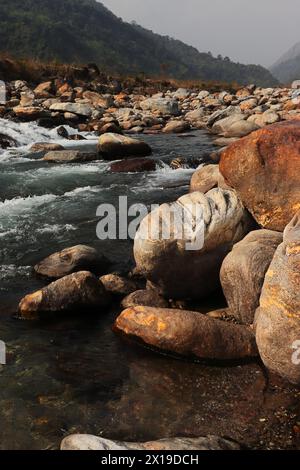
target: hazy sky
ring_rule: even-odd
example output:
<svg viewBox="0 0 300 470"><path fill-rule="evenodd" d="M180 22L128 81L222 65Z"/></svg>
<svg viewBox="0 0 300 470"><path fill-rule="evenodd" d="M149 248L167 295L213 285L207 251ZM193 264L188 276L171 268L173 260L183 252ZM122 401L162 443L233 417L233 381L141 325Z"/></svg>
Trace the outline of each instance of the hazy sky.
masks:
<svg viewBox="0 0 300 470"><path fill-rule="evenodd" d="M201 51L211 51L214 55L218 54L227 55L233 60L245 63L260 63L266 66L273 64L284 52L300 40L300 0L101 0L103 4L113 11L116 15L127 21L134 20L155 32L172 36L195 46Z"/></svg>

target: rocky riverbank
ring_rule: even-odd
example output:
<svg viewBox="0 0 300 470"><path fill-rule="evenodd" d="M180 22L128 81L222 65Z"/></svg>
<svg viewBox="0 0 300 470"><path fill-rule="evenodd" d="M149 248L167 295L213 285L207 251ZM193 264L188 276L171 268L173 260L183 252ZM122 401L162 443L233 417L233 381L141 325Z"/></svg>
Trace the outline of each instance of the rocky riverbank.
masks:
<svg viewBox="0 0 300 470"><path fill-rule="evenodd" d="M30 152L49 165L69 164L119 160L111 164L111 172L140 172L153 171L152 149L143 139L143 134L174 133L183 138L198 129L205 129L221 149L210 155L210 164L197 168L191 179L190 192L171 203L162 205L143 219L136 235L133 250L136 266L128 273L110 272L108 260L91 247L84 245L68 247L39 261L34 268L36 274L47 280L47 286L26 295L20 302L18 315L23 319L41 321L50 314L59 321L65 315L105 315L111 305L119 305L113 329L118 334L161 353L174 355L178 358L208 362L221 368L263 361L268 379L279 375L287 387L300 387L300 299L299 295L300 261L300 93L294 88L261 89L250 85L233 93L180 89L151 94L136 89L128 90L104 89L97 79L86 82L79 80L69 83L57 79L42 83L33 88L23 81L7 83L8 101L0 107L2 118L18 121L37 121L40 126L55 127L68 139L83 139L81 132L91 132L99 136L97 151L91 152L67 149L57 143L36 142ZM64 440L63 448L94 445L98 448L114 444L92 438L77 437ZM170 206L176 214L189 213L183 234L175 223L168 226L169 238L164 238ZM299 417L296 413L289 430L294 447L298 447ZM193 243L199 226L203 227L203 244L194 250L186 250L187 243ZM2 149L16 145L10 135L1 134ZM215 298L222 294L225 298L224 308L214 309ZM201 210L201 218L189 210L191 206ZM212 445L204 438L194 445ZM218 449L223 441L214 438ZM183 442L179 440L174 443L176 450ZM129 449L130 443L117 444ZM180 160L172 165L183 165Z"/></svg>

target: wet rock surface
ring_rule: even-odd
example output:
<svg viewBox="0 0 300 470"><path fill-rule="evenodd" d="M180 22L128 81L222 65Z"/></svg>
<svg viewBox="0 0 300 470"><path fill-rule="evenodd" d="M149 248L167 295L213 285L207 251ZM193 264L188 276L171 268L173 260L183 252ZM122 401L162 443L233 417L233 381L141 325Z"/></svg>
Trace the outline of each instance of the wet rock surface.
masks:
<svg viewBox="0 0 300 470"><path fill-rule="evenodd" d="M253 331L247 327L224 322L209 317L200 313L182 310L156 308L137 306L123 311L114 324L114 330L143 342L149 346L155 347L163 351L175 353L182 356L191 357L196 357L200 359L212 359L221 361L240 360L254 357L258 355Z"/></svg>

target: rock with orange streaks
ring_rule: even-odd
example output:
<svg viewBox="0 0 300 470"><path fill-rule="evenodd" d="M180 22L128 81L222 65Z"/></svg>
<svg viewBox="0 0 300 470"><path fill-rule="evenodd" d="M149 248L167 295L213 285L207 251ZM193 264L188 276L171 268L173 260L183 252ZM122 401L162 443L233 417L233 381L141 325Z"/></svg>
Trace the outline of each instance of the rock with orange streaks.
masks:
<svg viewBox="0 0 300 470"><path fill-rule="evenodd" d="M246 207L261 226L272 230L283 231L285 227L300 208L300 122L295 120L275 124L259 130L229 146L221 155L220 170L227 183L234 187Z"/></svg>
<svg viewBox="0 0 300 470"><path fill-rule="evenodd" d="M278 247L265 278L260 301L260 305L256 313L256 338L259 351L262 359L267 368L295 384L300 384L300 258L300 210L284 231L283 243Z"/></svg>
<svg viewBox="0 0 300 470"><path fill-rule="evenodd" d="M116 320L114 326L114 330L136 339L149 346L157 348L163 351L174 353L187 357L196 357L201 359L232 360L244 359L256 356L257 352L254 335L251 329L245 326L233 324L212 318L197 312L172 309L137 306L124 310Z"/></svg>
<svg viewBox="0 0 300 470"><path fill-rule="evenodd" d="M42 316L46 313L50 313L73 312L82 309L86 312L88 310L95 310L99 308L104 307L109 303L109 295L99 280L92 274L86 271L81 271L64 277L33 293L25 296L21 301L19 305L19 313L21 318L28 319L36 319Z"/></svg>

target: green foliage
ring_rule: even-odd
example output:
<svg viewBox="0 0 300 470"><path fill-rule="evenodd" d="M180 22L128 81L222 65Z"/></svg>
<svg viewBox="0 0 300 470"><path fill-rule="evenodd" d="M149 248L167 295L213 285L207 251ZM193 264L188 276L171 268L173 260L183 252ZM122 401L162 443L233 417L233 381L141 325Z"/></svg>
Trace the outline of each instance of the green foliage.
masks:
<svg viewBox="0 0 300 470"><path fill-rule="evenodd" d="M196 49L180 41L156 34L137 25L124 22L113 14L100 3L93 0L0 0L0 51L9 53L18 57L45 60L57 60L68 63L82 63L95 62L105 71L124 75L143 74L156 77L164 75L171 78L186 79L217 80L244 84L252 82L264 86L275 85L276 81L269 71L260 66L233 63L227 58L215 58L209 53L201 53Z"/></svg>

